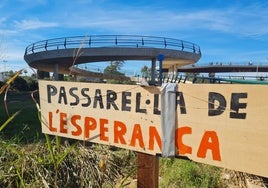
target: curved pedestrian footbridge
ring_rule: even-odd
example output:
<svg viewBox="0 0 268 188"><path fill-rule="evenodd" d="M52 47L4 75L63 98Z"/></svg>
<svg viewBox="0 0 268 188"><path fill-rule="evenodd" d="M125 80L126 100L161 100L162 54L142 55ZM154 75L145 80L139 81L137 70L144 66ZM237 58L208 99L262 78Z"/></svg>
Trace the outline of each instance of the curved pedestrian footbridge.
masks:
<svg viewBox="0 0 268 188"><path fill-rule="evenodd" d="M32 67L42 71L53 72L57 72L63 74L68 74L74 65L97 62L108 61L122 61L133 60L142 61L146 60L155 62L160 54L164 57L162 65L162 69L174 71L179 67L197 62L201 57L201 51L199 46L193 43L171 38L147 36L127 35L94 35L90 36L81 36L58 38L45 40L33 43L26 48L24 56L25 61Z"/></svg>

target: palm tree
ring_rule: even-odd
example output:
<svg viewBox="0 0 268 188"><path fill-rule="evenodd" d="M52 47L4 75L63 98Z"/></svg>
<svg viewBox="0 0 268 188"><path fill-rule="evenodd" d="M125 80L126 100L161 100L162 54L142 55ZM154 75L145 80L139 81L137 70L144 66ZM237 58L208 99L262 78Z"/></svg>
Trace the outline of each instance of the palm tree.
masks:
<svg viewBox="0 0 268 188"><path fill-rule="evenodd" d="M145 78L149 77L150 74L151 76L151 68L147 67L149 66L144 65L141 69L142 77L146 77Z"/></svg>

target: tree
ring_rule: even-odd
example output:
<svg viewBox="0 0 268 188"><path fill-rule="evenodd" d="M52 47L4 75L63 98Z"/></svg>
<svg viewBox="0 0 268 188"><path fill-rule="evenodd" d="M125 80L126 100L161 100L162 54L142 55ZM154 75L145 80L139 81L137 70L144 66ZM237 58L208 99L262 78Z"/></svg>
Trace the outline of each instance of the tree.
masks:
<svg viewBox="0 0 268 188"><path fill-rule="evenodd" d="M25 75L25 77L28 72L25 68L23 71Z"/></svg>
<svg viewBox="0 0 268 188"><path fill-rule="evenodd" d="M58 79L59 81L63 81L64 79L64 74L58 74Z"/></svg>
<svg viewBox="0 0 268 188"><path fill-rule="evenodd" d="M25 79L19 76L19 77L16 78L12 84L13 89L15 89L19 91L28 91L29 89L29 87Z"/></svg>
<svg viewBox="0 0 268 188"><path fill-rule="evenodd" d="M48 78L50 77L49 72L41 71L42 70L37 70L37 76L39 79L43 79Z"/></svg>
<svg viewBox="0 0 268 188"><path fill-rule="evenodd" d="M0 89L5 83L1 81L0 81Z"/></svg>
<svg viewBox="0 0 268 188"><path fill-rule="evenodd" d="M141 69L142 77L146 77L146 78L150 76L151 74L151 68L147 67L149 66L144 65Z"/></svg>
<svg viewBox="0 0 268 188"><path fill-rule="evenodd" d="M123 65L124 63L124 61L112 61L111 60L110 65L107 66L104 70L104 75L112 76L116 77L117 76L124 76L124 74L119 71Z"/></svg>
<svg viewBox="0 0 268 188"><path fill-rule="evenodd" d="M8 71L7 75L8 77L12 77L15 73L13 70L9 70L11 71Z"/></svg>
<svg viewBox="0 0 268 188"><path fill-rule="evenodd" d="M25 79L27 83L28 87L30 91L33 91L38 89L38 83L36 78L34 77L27 76L23 76L23 79Z"/></svg>

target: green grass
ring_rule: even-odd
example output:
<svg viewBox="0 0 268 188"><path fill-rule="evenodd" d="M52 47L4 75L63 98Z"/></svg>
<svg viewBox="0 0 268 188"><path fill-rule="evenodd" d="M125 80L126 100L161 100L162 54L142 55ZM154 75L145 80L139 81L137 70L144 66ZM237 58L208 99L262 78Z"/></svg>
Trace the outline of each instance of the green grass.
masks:
<svg viewBox="0 0 268 188"><path fill-rule="evenodd" d="M221 181L221 177L222 169L217 167L202 164L191 161L176 159L172 159L160 158L160 169L159 173L161 178L160 179L160 187L165 187L174 188L178 187L201 188L210 188L225 187L224 183Z"/></svg>
<svg viewBox="0 0 268 188"><path fill-rule="evenodd" d="M31 92L16 92L10 91L12 92L8 92L7 99L7 105L8 111L10 116L16 112L21 110L21 112L6 126L4 130L0 133L2 138L7 139L14 137L18 138L22 142L31 142L35 140L40 138L41 134L41 125L37 115L37 109L35 104L31 97ZM0 94L0 125L4 123L9 117L5 109L3 98L4 98L4 94Z"/></svg>

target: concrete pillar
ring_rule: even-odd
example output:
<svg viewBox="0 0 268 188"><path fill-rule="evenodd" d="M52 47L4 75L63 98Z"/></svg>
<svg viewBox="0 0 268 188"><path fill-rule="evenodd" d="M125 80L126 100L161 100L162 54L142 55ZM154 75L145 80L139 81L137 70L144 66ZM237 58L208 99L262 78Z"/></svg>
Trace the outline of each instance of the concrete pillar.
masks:
<svg viewBox="0 0 268 188"><path fill-rule="evenodd" d="M175 64L173 68L173 75L177 75L177 64Z"/></svg>
<svg viewBox="0 0 268 188"><path fill-rule="evenodd" d="M155 79L156 65L156 58L153 58L151 64L151 83L154 84L155 84Z"/></svg>
<svg viewBox="0 0 268 188"><path fill-rule="evenodd" d="M163 76L162 78L163 74L162 76L163 71L162 67L163 63L163 61L165 57L163 54L158 54L159 68L159 83L161 86L162 82Z"/></svg>
<svg viewBox="0 0 268 188"><path fill-rule="evenodd" d="M54 75L53 73L54 77L54 80L58 80L59 78L59 77L58 73L59 75L58 71L59 69L58 64L55 64L54 67Z"/></svg>

